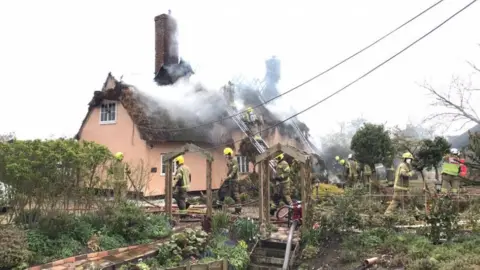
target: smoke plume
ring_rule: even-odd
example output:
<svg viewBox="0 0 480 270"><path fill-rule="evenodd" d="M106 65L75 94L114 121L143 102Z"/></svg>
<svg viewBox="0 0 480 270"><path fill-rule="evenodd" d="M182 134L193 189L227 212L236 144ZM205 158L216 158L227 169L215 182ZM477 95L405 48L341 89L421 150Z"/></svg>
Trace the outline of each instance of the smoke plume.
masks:
<svg viewBox="0 0 480 270"><path fill-rule="evenodd" d="M279 95L278 86L279 80L280 82L280 60L278 59L274 56L268 60L266 62L265 87L262 92L263 97L267 100Z"/></svg>

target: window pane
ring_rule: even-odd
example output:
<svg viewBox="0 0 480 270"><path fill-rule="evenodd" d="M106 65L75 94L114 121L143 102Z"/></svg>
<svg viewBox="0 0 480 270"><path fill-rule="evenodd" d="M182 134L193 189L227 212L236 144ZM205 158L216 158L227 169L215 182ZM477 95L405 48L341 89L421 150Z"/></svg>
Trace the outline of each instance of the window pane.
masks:
<svg viewBox="0 0 480 270"><path fill-rule="evenodd" d="M100 120L100 121L105 122L115 121L116 119L116 103L112 102L113 103L105 103L101 105Z"/></svg>
<svg viewBox="0 0 480 270"><path fill-rule="evenodd" d="M166 164L163 163L163 155L161 155L161 174L165 174L166 168Z"/></svg>

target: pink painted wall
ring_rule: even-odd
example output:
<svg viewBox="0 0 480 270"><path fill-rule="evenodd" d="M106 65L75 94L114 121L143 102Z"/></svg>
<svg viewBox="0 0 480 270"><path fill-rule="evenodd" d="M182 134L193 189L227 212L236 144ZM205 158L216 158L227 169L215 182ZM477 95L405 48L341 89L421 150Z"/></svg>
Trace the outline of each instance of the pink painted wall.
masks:
<svg viewBox="0 0 480 270"><path fill-rule="evenodd" d="M161 174L161 155L172 151L184 145L183 143L163 143L150 148L140 137L138 130L127 112L121 104L117 102L117 121L113 124L100 124L100 109L96 108L92 110L80 134L80 139L95 142L107 146L113 153L121 151L124 155L124 160L134 167L143 161L148 172L153 167L157 167L157 172L150 174L146 190L144 191L146 196L164 195L165 180L165 176ZM192 182L190 186L191 191L206 190L206 162L203 156L197 153L187 153L185 156L185 164L190 168L192 176ZM226 164L223 154L223 147L213 151L214 161L212 165L212 184L214 189L220 188L221 179L226 173Z"/></svg>
<svg viewBox="0 0 480 270"><path fill-rule="evenodd" d="M148 172L153 167L157 167L157 172L151 173L148 177L146 188L144 192L146 196L164 195L165 177L162 173L161 155L175 150L184 145L183 143L169 142L156 145L152 148L145 143L141 138L138 130L132 120L123 106L117 102L117 113L116 122L112 124L100 124L100 108L96 108L92 110L80 134L80 139L95 142L107 146L113 153L120 152L124 153L125 160L133 167L138 167L142 160L145 168ZM198 191L206 189L206 162L203 156L198 153L187 153L185 156L185 164L190 168L192 176L192 182L190 186L190 191ZM226 162L223 156L223 147L220 147L212 152L214 159L212 166L212 184L214 189L218 189L221 185L221 181L225 176L227 171ZM294 140L281 136L277 129L275 133L267 138L264 138L269 146L279 143L282 143L294 146L300 149L300 144ZM234 141L236 141L235 148L239 149L240 142L236 142L245 136L239 131L232 134ZM253 165L250 165L249 171L253 171ZM208 146L197 145L201 147L208 148Z"/></svg>

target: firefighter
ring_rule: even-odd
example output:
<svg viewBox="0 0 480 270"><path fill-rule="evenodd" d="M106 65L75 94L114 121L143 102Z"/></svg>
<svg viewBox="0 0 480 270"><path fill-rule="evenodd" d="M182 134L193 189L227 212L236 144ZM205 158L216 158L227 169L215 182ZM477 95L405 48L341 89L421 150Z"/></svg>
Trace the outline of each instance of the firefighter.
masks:
<svg viewBox="0 0 480 270"><path fill-rule="evenodd" d="M186 214L187 210L187 203L186 205L187 194L191 180L191 176L189 168L184 164L184 156L180 155L174 159L175 164L176 162L177 169L175 174L173 186L174 190L174 194L173 196L177 203L179 209L179 213L182 215Z"/></svg>
<svg viewBox="0 0 480 270"><path fill-rule="evenodd" d="M253 108L252 107L248 107L243 116L243 120L249 129L251 133L251 135L254 135L254 139L258 141L262 141L260 134L258 134L259 132L259 120L254 112Z"/></svg>
<svg viewBox="0 0 480 270"><path fill-rule="evenodd" d="M443 160L441 177L442 181L441 193L446 195L449 191L453 194L457 194L459 189L460 183L460 179L459 175L460 169L460 162L459 151L455 148L450 149L450 153L444 156Z"/></svg>
<svg viewBox="0 0 480 270"><path fill-rule="evenodd" d="M371 178L372 172L371 167L367 164L366 163L363 165L363 169L362 171L363 175L362 180L364 184L372 185L371 184Z"/></svg>
<svg viewBox="0 0 480 270"><path fill-rule="evenodd" d="M345 160L343 159L339 159L338 162L339 165L341 165L342 171L337 175L340 179L340 176L344 182L346 182L348 178L347 176L348 174L348 166Z"/></svg>
<svg viewBox="0 0 480 270"><path fill-rule="evenodd" d="M407 152L402 155L403 161L398 166L396 170L394 184L394 192L391 203L386 210L385 215L390 215L398 208L401 203L403 208L404 204L410 202L410 198L408 197L409 193L409 180L415 173L412 167L411 163L413 159L413 155L409 152Z"/></svg>
<svg viewBox="0 0 480 270"><path fill-rule="evenodd" d="M227 166L228 170L226 178L220 187L219 196L220 201L222 204L226 196L230 196L235 202L235 214L241 214L241 208L238 187L238 173L239 167L237 159L233 155L233 149L226 147L223 152L227 162Z"/></svg>
<svg viewBox="0 0 480 270"><path fill-rule="evenodd" d="M288 205L292 205L291 192L291 188L290 167L287 161L286 161L283 153L281 153L275 157L277 163L276 168L276 172L277 174L274 181L279 182L276 191L276 196L274 196L274 203L277 208L281 200Z"/></svg>
<svg viewBox="0 0 480 270"><path fill-rule="evenodd" d="M121 152L117 152L114 156L114 160L112 165L113 183L113 189L114 197L117 201L124 197L127 189L127 176L126 174L128 171L127 165L123 162L124 156L125 155Z"/></svg>
<svg viewBox="0 0 480 270"><path fill-rule="evenodd" d="M357 163L353 158L353 154L349 154L348 157L346 164L345 162L347 169L348 167L348 174L346 175L347 179L347 184L349 187L353 187L357 181L358 178Z"/></svg>

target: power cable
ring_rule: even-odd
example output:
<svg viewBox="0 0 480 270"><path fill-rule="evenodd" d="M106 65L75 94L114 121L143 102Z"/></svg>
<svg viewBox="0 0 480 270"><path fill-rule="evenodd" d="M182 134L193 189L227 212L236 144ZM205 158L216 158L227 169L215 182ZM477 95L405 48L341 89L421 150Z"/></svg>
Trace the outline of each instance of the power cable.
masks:
<svg viewBox="0 0 480 270"><path fill-rule="evenodd" d="M336 64L309 79L296 86L281 94L252 107L252 109L255 109L273 101L289 93L294 91L316 79L344 63L348 61L359 54L370 48L394 33L424 14L445 0L440 0L407 21L396 28L362 49L353 54ZM163 131L170 132L181 131L198 128L211 125L217 123L227 120L239 115L243 114L247 111L245 110L242 111L217 120L213 121L194 126L181 128L169 129L142 127L143 128L149 130Z"/></svg>
<svg viewBox="0 0 480 270"><path fill-rule="evenodd" d="M449 21L465 10L478 0L474 0L468 4L458 11L456 12L441 23L419 38L386 60L382 62L359 77L325 98L319 101L299 112L281 121L258 132L252 135L253 136L265 131L269 130L311 109L324 102L345 90L347 88L369 75L376 70L395 58L410 48L423 39L431 34ZM231 144L229 143L225 143L209 148L205 149L208 150L215 149L223 146ZM240 142L244 140L244 138L233 142L235 143Z"/></svg>

